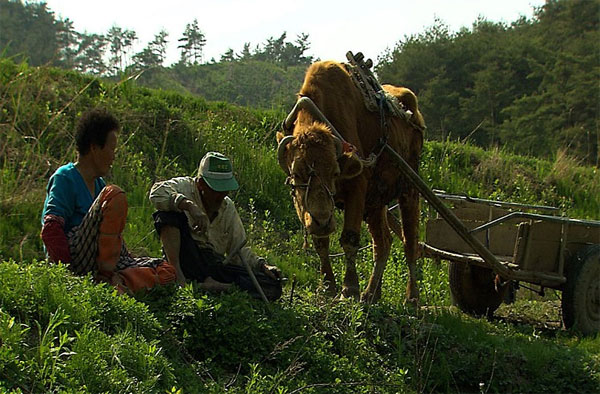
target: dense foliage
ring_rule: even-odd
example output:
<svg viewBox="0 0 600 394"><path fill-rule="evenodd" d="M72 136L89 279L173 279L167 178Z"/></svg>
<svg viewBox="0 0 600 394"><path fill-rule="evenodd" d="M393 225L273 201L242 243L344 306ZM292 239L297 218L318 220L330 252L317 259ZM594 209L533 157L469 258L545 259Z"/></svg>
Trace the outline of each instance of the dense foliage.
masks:
<svg viewBox="0 0 600 394"><path fill-rule="evenodd" d="M240 105L264 108L283 108L288 109L292 107L296 99L295 93L299 88L307 66L292 66L284 68L273 63L255 60L240 60L238 61L224 62L188 67L175 66L171 69L164 69L148 70L140 79L140 83L155 88L172 89L173 86L179 86L181 92L190 92L210 100L220 100Z"/></svg>
<svg viewBox="0 0 600 394"><path fill-rule="evenodd" d="M54 13L43 3L32 3L24 4L19 1L0 0L0 52L5 56L15 56L22 59L27 58L32 65L39 65L48 63L59 58L60 46L59 36L65 27L64 22L55 20Z"/></svg>
<svg viewBox="0 0 600 394"><path fill-rule="evenodd" d="M450 311L416 313L397 304L384 303L369 308L353 303L332 303L322 296L301 292L293 303L281 302L268 306L236 292L220 296L209 296L191 286L181 289L167 286L133 298L120 296L105 285L94 285L89 278L75 278L62 266L49 267L43 262L24 263L0 262L0 389L16 392L129 392L134 393L163 392L223 392L280 393L311 392L315 393L456 391L461 392L594 392L600 382L600 363L597 340L582 340L575 344L565 333L552 340L526 328L475 320Z"/></svg>
<svg viewBox="0 0 600 394"><path fill-rule="evenodd" d="M394 49L379 55L376 71L382 82L406 86L417 92L428 126L428 134L430 139L468 141L482 147L498 146L515 153L554 159L563 152L583 163L599 166L600 117L598 85L600 78L600 31L598 13L600 0L547 0L546 4L536 10L532 20L522 18L508 25L479 19L470 27L452 33L441 20L422 33L403 38ZM113 26L107 33L83 33L74 31L72 20L58 20L43 3L24 3L20 0L0 0L0 54L28 59L31 65L51 64L95 75L122 79L122 74L133 75L144 86L199 95L207 99L263 108L290 108L301 85L304 69L311 63L309 35L303 33L291 41L285 33L254 46L249 42L236 51L230 48L218 59L204 59L202 49L207 40L196 20L187 25L182 38L168 37L168 32L160 30L140 53L132 54L131 46L136 39L136 32ZM177 40L181 53L180 62L164 67L165 48L169 40ZM347 48L355 51L362 50L369 55L368 48Z"/></svg>
<svg viewBox="0 0 600 394"><path fill-rule="evenodd" d="M537 10L533 20L519 20L510 25L477 20L470 31L466 28L454 34L440 21L423 33L405 38L392 50L382 56L377 67L378 74L383 82L406 85L416 92L427 123L430 137L443 140L448 137L464 141L468 140L482 146L498 145L518 153L551 158L560 150L568 151L570 155L589 164L599 166L600 120L598 86L600 78L600 31L598 13L600 2L596 0L549 0Z"/></svg>
<svg viewBox="0 0 600 394"><path fill-rule="evenodd" d="M133 75L139 83L146 86L199 95L209 100L216 100L262 108L275 108L291 106L307 65L314 60L308 53L310 47L309 34L301 33L292 42L284 31L279 37L268 37L263 45L248 42L237 52L230 48L218 59L204 59L203 48L206 44L206 39L197 21L187 24L182 37L177 39L181 53L180 61L170 66L164 66L167 43L171 40L167 31L162 30L137 54L131 49L138 39L135 31L114 26L104 33L76 32L70 19L58 19L45 3L24 3L20 0L0 0L0 55L17 61L25 60L31 65L48 64L97 76L101 76L118 80L124 75Z"/></svg>

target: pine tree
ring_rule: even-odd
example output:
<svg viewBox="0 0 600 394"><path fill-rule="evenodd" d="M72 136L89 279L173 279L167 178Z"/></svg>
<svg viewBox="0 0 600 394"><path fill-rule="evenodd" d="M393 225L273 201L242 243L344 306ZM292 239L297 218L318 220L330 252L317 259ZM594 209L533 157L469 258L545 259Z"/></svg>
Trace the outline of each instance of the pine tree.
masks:
<svg viewBox="0 0 600 394"><path fill-rule="evenodd" d="M60 56L60 64L67 69L75 69L75 59L77 55L77 47L79 43L79 34L75 31L72 20L66 19L58 22L58 34L57 39Z"/></svg>
<svg viewBox="0 0 600 394"><path fill-rule="evenodd" d="M250 42L245 42L242 50L238 57L239 60L248 60L252 58L252 54L250 50Z"/></svg>
<svg viewBox="0 0 600 394"><path fill-rule="evenodd" d="M58 62L60 56L57 42L58 28L58 23L55 19L54 13L49 10L46 3L30 3L24 4L20 1L0 0L0 49L7 56L17 56L28 59L29 64L38 65Z"/></svg>
<svg viewBox="0 0 600 394"><path fill-rule="evenodd" d="M234 52L232 48L229 48L225 53L221 55L221 59L219 60L222 62L231 62L235 60L235 56Z"/></svg>
<svg viewBox="0 0 600 394"><path fill-rule="evenodd" d="M108 42L110 45L110 49L111 57L109 61L109 66L111 71L115 75L124 70L127 65L127 55L133 44L137 38L135 31L125 29L124 30L115 25L108 30L107 37Z"/></svg>
<svg viewBox="0 0 600 394"><path fill-rule="evenodd" d="M206 42L205 36L200 29L196 18L191 24L187 24L182 37L178 41L182 43L177 47L181 49L181 55L180 62L186 65L192 64L196 65L201 63L203 59L203 47L205 46Z"/></svg>
<svg viewBox="0 0 600 394"><path fill-rule="evenodd" d="M145 69L153 67L159 67L163 65L166 55L166 49L168 42L167 40L168 34L165 30L161 30L157 35L156 33L154 40L149 43L142 51L133 56L134 65L136 69Z"/></svg>
<svg viewBox="0 0 600 394"><path fill-rule="evenodd" d="M167 40L168 32L162 29L158 34L156 34L154 39L149 45L152 51L156 56L158 66L162 66L165 60L166 56L166 50L168 42Z"/></svg>
<svg viewBox="0 0 600 394"><path fill-rule="evenodd" d="M105 49L107 42L106 38L102 35L82 33L80 37L74 64L76 70L86 73L90 73L96 75L102 75L108 70L103 60Z"/></svg>

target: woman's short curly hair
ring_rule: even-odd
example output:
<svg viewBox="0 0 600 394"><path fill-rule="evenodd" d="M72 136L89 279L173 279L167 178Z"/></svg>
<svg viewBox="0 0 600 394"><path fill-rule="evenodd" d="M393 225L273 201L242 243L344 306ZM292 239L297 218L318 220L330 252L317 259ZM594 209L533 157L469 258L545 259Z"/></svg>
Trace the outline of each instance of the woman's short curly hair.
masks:
<svg viewBox="0 0 600 394"><path fill-rule="evenodd" d="M120 128L120 124L116 117L103 108L96 108L84 112L78 122L76 130L76 142L77 150L80 155L84 155L88 153L92 144L96 145L102 148L105 146L108 134L112 131L118 132Z"/></svg>

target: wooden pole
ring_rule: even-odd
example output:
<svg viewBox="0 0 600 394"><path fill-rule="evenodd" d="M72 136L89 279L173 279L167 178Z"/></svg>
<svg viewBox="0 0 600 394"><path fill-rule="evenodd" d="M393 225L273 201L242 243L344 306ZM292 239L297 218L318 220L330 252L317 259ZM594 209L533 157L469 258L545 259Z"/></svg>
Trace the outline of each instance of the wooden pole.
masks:
<svg viewBox="0 0 600 394"><path fill-rule="evenodd" d="M256 289L260 295L263 301L268 303L268 300L265 294L249 264L244 258L240 252L247 242L245 238L234 250L231 254L227 256L226 261L225 259L224 264L229 262L235 255L239 255L239 257L246 269Z"/></svg>

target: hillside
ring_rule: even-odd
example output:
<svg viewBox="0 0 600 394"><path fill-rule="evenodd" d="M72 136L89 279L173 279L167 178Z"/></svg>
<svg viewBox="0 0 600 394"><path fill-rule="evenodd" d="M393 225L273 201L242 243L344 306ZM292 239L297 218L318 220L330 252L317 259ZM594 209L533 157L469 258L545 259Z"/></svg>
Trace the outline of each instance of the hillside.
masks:
<svg viewBox="0 0 600 394"><path fill-rule="evenodd" d="M531 19L521 18L510 23L494 22L481 18L454 32L440 19L422 32L399 39L395 47L383 53L372 53L369 48L346 48L355 52L362 51L376 62L375 68L380 81L410 88L418 95L422 112L427 120L430 140L467 142L488 149L496 145L505 151L552 160L563 150L572 158L584 165L600 166L600 116L598 88L600 77L600 31L598 13L600 0L547 0L544 5L536 9ZM136 32L114 25L108 32L75 32L73 21L60 19L46 4L16 0L0 0L0 55L18 60L26 59L30 65L52 65L118 81L128 76L135 77L143 86L199 95L207 99L266 109L290 108L300 87L304 70L313 60L309 35L269 37L263 44L246 43L243 48L230 49L218 59L204 59L202 49L207 41L197 20L187 25L184 36L178 39L181 57L179 62L170 66L163 65L168 32L162 31L138 54L131 49Z"/></svg>
<svg viewBox="0 0 600 394"><path fill-rule="evenodd" d="M386 273L381 304L370 307L351 302L332 302L320 293L314 254L300 252L301 234L282 173L276 162L274 132L285 114L279 111L251 109L175 93L142 88L132 79L113 82L47 67L31 67L2 59L0 66L0 269L0 389L16 392L74 391L99 392L332 392L420 392L424 391L493 392L595 392L600 385L600 338L581 338L547 322L557 319L556 293L546 301L523 296L516 306L500 309L497 320L473 319L450 306L446 267L427 260L422 263L420 287L425 307L417 310L403 305L406 271L400 242L396 239ZM93 285L89 278L75 278L63 266L50 266L42 260L39 218L47 178L61 163L75 159L71 133L78 114L95 105L105 106L120 118L124 127L110 180L126 189L130 207L125 239L133 252L159 255L160 247L152 229L147 192L155 180L194 172L200 157L208 150L219 150L232 157L242 189L233 197L242 213L253 250L280 266L289 279L282 300L268 307L237 292L220 296L208 295L191 285L181 289L168 287L132 297L117 296L110 287ZM432 187L486 198L557 205L570 217L600 218L600 176L597 168L581 166L564 152L551 161L509 154L502 150L484 150L465 143L426 142L422 162L422 176ZM370 270L371 251L366 250L358 256L361 276ZM336 260L334 270L340 275L343 262Z"/></svg>

